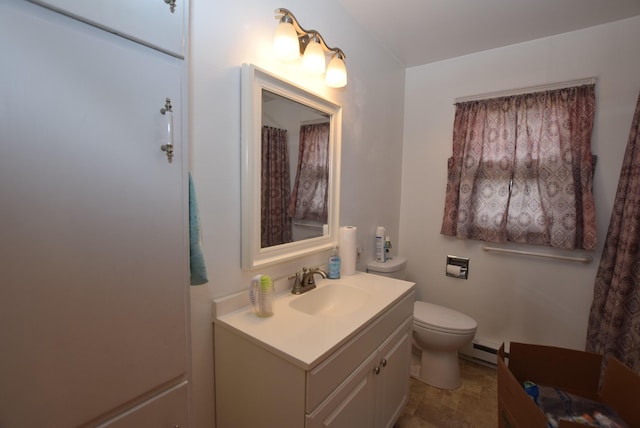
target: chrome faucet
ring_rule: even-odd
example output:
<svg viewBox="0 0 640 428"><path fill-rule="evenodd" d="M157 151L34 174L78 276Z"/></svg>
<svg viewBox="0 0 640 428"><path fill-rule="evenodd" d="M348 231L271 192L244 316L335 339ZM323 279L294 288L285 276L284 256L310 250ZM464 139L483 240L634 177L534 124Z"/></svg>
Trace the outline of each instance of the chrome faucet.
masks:
<svg viewBox="0 0 640 428"><path fill-rule="evenodd" d="M316 288L316 285L314 275L318 274L323 278L327 278L326 272L318 268L306 269L308 268L303 268L302 276L300 279L300 273L298 272L293 276L289 277L290 280L295 278L295 282L291 292L294 294L301 294Z"/></svg>

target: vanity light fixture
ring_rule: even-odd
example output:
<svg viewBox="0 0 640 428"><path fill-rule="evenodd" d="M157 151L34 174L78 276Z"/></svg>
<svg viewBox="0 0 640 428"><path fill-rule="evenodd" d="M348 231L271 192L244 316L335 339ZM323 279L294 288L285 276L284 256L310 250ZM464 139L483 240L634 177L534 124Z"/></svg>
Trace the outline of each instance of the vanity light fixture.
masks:
<svg viewBox="0 0 640 428"><path fill-rule="evenodd" d="M346 56L340 48L332 48L328 46L318 31L303 29L289 10L283 8L275 9L276 17L280 20L274 39L273 49L276 57L285 60L295 60L303 53L302 65L307 73L319 75L325 73L325 82L329 87L338 88L346 86L347 80L346 67L344 61ZM326 51L333 54L327 68L325 55Z"/></svg>
<svg viewBox="0 0 640 428"><path fill-rule="evenodd" d="M303 67L308 73L316 75L323 75L326 69L326 60L323 49L320 43L320 39L317 35L313 35L308 42L304 52L302 61Z"/></svg>

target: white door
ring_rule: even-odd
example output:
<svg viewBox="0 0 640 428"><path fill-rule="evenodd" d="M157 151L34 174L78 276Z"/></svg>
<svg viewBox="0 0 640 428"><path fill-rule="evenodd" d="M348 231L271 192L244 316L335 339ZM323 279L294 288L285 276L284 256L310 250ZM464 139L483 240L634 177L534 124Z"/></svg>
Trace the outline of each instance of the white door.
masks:
<svg viewBox="0 0 640 428"><path fill-rule="evenodd" d="M121 35L183 59L185 50L183 34L185 25L185 15L188 11L188 5L187 0L176 0L165 2L165 0L30 0Z"/></svg>
<svg viewBox="0 0 640 428"><path fill-rule="evenodd" d="M77 426L185 375L187 364L186 320L187 286L184 180L181 136L181 61L27 2L0 0L0 253L0 343L2 347L0 370L0 427ZM173 104L176 154L171 165L159 147L167 141L166 116L159 113L168 96Z"/></svg>
<svg viewBox="0 0 640 428"><path fill-rule="evenodd" d="M186 381L149 400L143 404L121 415L98 426L97 428L133 428L156 427L187 428L188 387Z"/></svg>

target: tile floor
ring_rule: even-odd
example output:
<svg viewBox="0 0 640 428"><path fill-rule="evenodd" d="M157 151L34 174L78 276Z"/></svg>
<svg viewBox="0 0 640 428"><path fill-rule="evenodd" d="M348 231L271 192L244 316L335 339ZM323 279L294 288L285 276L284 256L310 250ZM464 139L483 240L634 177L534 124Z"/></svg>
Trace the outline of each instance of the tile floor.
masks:
<svg viewBox="0 0 640 428"><path fill-rule="evenodd" d="M456 390L450 391L438 389L411 378L409 401L394 428L494 428L498 426L497 403L497 382L496 369L466 360L460 359L460 367L462 386Z"/></svg>

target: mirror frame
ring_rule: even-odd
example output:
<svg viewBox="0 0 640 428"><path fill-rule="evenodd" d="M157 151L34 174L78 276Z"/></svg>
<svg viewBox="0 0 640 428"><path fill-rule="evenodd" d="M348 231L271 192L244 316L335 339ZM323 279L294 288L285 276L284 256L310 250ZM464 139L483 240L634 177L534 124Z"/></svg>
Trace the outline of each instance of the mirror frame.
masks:
<svg viewBox="0 0 640 428"><path fill-rule="evenodd" d="M311 92L293 83L284 80L252 64L242 64L242 88L241 92L242 124L241 144L242 148L241 173L242 205L242 270L251 270L298 258L329 249L338 244L339 232L340 173L341 153L342 107L320 95ZM330 115L329 165L328 235L321 236L265 248L261 248L261 139L262 117L262 95L263 89Z"/></svg>

